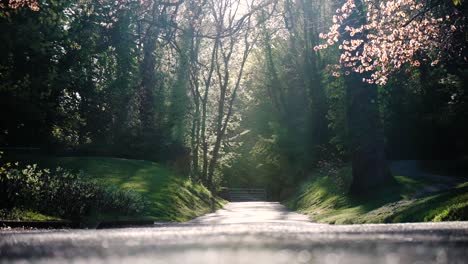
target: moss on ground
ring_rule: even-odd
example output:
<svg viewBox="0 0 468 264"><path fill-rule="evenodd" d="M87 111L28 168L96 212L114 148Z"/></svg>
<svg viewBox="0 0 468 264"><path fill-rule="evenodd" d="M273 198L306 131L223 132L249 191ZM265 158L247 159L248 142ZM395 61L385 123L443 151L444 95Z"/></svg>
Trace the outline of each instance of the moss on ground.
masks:
<svg viewBox="0 0 468 264"><path fill-rule="evenodd" d="M304 182L294 196L284 203L290 208L310 216L312 220L320 223L341 224L376 223L387 223L410 222L468 220L468 183L458 185L448 190L438 192L424 191L438 184L430 179L416 179L404 176L395 176L395 184L387 186L380 191L366 197L352 197L347 194L351 181L351 170L348 166L331 175L326 175L315 173L308 181Z"/></svg>

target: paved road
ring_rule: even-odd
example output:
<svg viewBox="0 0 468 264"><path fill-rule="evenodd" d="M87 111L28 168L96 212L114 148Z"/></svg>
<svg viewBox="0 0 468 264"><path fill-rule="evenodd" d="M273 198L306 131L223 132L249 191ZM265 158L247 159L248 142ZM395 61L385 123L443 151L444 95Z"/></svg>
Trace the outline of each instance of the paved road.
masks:
<svg viewBox="0 0 468 264"><path fill-rule="evenodd" d="M62 263L66 262L83 263L175 263L179 264L192 263L208 264L213 263L266 263L270 264L283 263L356 263L361 264L374 263L409 263L413 264L440 263L468 263L468 222L410 224L334 226L310 223L305 216L289 212L277 203L249 202L247 203L230 203L222 210L196 219L188 223L161 225L154 227L99 230L7 231L0 232L0 263Z"/></svg>

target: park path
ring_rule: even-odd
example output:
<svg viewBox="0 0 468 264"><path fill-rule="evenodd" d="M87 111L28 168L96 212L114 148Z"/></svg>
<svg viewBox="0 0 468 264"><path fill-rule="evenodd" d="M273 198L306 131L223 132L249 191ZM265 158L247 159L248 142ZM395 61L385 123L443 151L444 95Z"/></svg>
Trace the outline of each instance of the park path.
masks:
<svg viewBox="0 0 468 264"><path fill-rule="evenodd" d="M197 218L187 223L157 224L153 226L134 228L91 230L24 230L0 231L0 263L100 263L203 264L283 264L306 263L337 264L341 263L372 264L379 263L396 264L435 263L439 264L454 263L467 263L468 255L468 222L359 225L331 225L310 223L305 216L290 212L278 203L258 202L246 202L242 203L230 203L215 213Z"/></svg>
<svg viewBox="0 0 468 264"><path fill-rule="evenodd" d="M281 204L277 202L233 202L226 205L221 209L213 213L201 216L189 222L193 224L230 224L253 223L267 223L278 222L282 223L289 222L310 222L309 217L305 215L299 214L291 211Z"/></svg>
<svg viewBox="0 0 468 264"><path fill-rule="evenodd" d="M425 187L414 194L415 198L431 195L440 192L447 191L455 187L456 185L467 181L467 177L455 177L447 175L439 175L430 173L426 171L421 168L421 161L417 160L399 160L390 162L390 168L393 175L398 176L400 175L410 177L417 180L423 180L429 183Z"/></svg>

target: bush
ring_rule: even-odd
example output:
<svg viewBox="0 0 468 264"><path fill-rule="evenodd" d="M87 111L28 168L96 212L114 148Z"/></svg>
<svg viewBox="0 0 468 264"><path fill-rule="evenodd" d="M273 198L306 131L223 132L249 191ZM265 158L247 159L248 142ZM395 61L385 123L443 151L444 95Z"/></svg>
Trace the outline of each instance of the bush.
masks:
<svg viewBox="0 0 468 264"><path fill-rule="evenodd" d="M433 219L433 221L437 222L442 221L464 221L468 220L468 202L461 202L463 203L458 203L450 206L444 210Z"/></svg>
<svg viewBox="0 0 468 264"><path fill-rule="evenodd" d="M94 215L116 215L123 216L141 215L148 209L148 202L139 194L131 190L124 190L111 186L106 186L88 177L82 173L75 174L63 169L59 167L53 170L39 168L35 165L28 165L24 168L20 168L17 164L13 165L8 163L0 168L0 189L4 191L0 195L0 208L7 212L17 209L27 210L31 210L68 219L81 219L87 216Z"/></svg>
<svg viewBox="0 0 468 264"><path fill-rule="evenodd" d="M352 170L351 166L348 166L344 163L338 159L331 159L329 160L324 160L318 161L317 166L317 172L319 176L327 176L333 181L334 187L339 193L348 193L352 180Z"/></svg>

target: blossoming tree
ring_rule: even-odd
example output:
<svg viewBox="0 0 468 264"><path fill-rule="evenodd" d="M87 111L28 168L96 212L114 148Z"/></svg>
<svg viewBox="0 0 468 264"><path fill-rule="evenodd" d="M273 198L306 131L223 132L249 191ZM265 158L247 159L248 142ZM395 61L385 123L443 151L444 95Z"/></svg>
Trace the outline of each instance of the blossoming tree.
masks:
<svg viewBox="0 0 468 264"><path fill-rule="evenodd" d="M390 0L386 1L364 0L347 0L341 8L337 9L333 19L333 24L327 33L319 34L326 42L313 48L317 51L335 44L339 45L341 53L339 64L335 65L335 69L342 69L347 76L350 72L369 73L369 78L362 78L365 82L383 85L387 82L389 75L401 69L404 64L418 67L421 63L421 59L434 65L438 64L447 54L460 55L464 52L463 48L452 45L458 32L463 29L467 20L456 6L462 5L460 1L449 2L451 1ZM351 21L350 16L357 13L362 14L360 18L355 16ZM340 76L341 72L335 71L334 76Z"/></svg>
<svg viewBox="0 0 468 264"><path fill-rule="evenodd" d="M28 7L32 10L34 11L38 11L39 10L39 6L37 0L4 0L0 1L0 8L6 9L4 8L10 8L14 9L23 7L27 6Z"/></svg>
<svg viewBox="0 0 468 264"><path fill-rule="evenodd" d="M454 45L452 39L456 38L458 33L467 22L455 5L460 5L460 2L443 1L397 0L380 1L376 0L346 0L333 17L333 23L328 32L320 34L320 38L324 39L324 43L313 48L316 52L337 44L340 51L339 63L332 66L335 76L345 75L347 102L348 131L352 156L353 180L351 187L351 193L358 194L370 191L392 180L386 161L384 146L384 136L377 101L377 85L384 85L392 73L400 70L406 64L417 68L422 63L438 64L441 60L449 58L449 55L460 57L465 52L464 45Z"/></svg>

